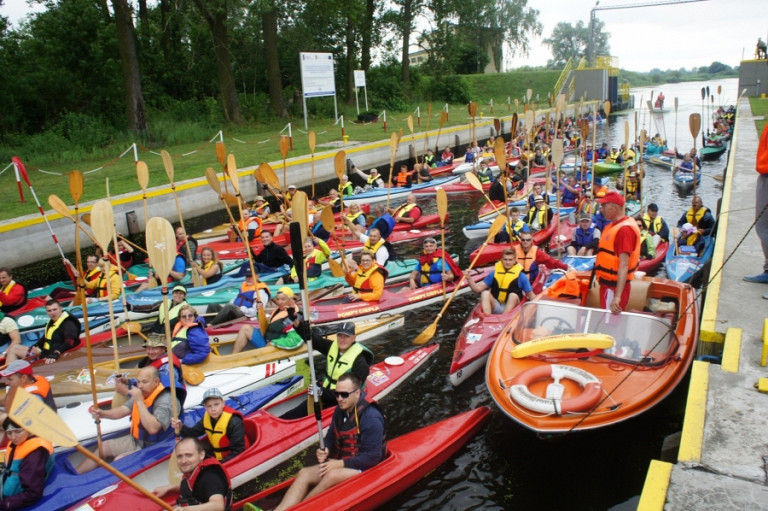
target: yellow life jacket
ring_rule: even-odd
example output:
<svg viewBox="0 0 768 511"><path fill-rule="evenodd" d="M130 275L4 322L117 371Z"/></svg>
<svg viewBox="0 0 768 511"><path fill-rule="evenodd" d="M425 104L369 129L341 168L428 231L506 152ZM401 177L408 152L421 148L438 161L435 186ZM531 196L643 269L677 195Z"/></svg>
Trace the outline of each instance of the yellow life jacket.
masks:
<svg viewBox="0 0 768 511"><path fill-rule="evenodd" d="M50 341L52 340L53 333L58 329L69 316L69 314L67 311L63 311L61 315L54 323L50 324L46 327L44 337L45 341L43 345L43 351L48 351L51 347Z"/></svg>
<svg viewBox="0 0 768 511"><path fill-rule="evenodd" d="M359 343L355 342L346 351L343 355L339 356L338 342L333 342L327 355L326 376L323 383L323 387L332 390L336 389L336 383L341 375L351 371L354 362L358 355L362 354L363 348Z"/></svg>
<svg viewBox="0 0 768 511"><path fill-rule="evenodd" d="M698 226L698 224L704 216L709 210L704 205L694 213L693 208L689 209L686 214L686 218L687 222L692 224L694 226Z"/></svg>
<svg viewBox="0 0 768 511"><path fill-rule="evenodd" d="M401 218L405 216L407 216L408 212L413 209L417 205L414 203L408 203L410 204L405 204L397 209L394 216L396 219Z"/></svg>
<svg viewBox="0 0 768 511"><path fill-rule="evenodd" d="M494 281L491 290L492 295L502 304L506 303L509 293L519 289L519 286L516 285L518 277L523 272L523 266L518 263L508 270L504 268L502 261L498 261L494 268Z"/></svg>

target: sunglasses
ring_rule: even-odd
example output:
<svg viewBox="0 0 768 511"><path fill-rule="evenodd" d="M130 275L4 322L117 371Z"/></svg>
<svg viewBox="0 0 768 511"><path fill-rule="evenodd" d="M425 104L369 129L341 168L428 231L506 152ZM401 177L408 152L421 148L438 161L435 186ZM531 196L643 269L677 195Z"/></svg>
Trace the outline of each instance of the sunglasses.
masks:
<svg viewBox="0 0 768 511"><path fill-rule="evenodd" d="M532 238L521 238L520 241L523 242L531 242L532 240Z"/></svg>
<svg viewBox="0 0 768 511"><path fill-rule="evenodd" d="M334 391L334 394L337 399L342 398L340 399L345 399L349 398L350 395L357 391L357 389L355 390L350 392L344 391Z"/></svg>

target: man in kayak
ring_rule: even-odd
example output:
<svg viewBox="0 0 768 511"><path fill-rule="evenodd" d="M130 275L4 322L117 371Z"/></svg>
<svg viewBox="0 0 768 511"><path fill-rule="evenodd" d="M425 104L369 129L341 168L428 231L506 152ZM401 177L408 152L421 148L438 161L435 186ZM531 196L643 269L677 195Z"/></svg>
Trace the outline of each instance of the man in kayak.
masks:
<svg viewBox="0 0 768 511"><path fill-rule="evenodd" d="M524 220L530 227L533 232L536 232L543 229L546 229L550 224L554 215L553 209L548 206L543 195L538 195L534 197L534 203L535 207L529 210Z"/></svg>
<svg viewBox="0 0 768 511"><path fill-rule="evenodd" d="M169 379L169 358L167 354L167 346L165 334L151 333L146 341L143 345L146 351L146 356L137 363L139 368L150 366L157 369L161 379ZM175 371L174 376L177 381L183 382L181 362L176 355L172 355L172 362ZM115 384L115 391L120 394L127 396L129 387L123 379L116 379Z"/></svg>
<svg viewBox="0 0 768 511"><path fill-rule="evenodd" d="M522 265L518 264L515 250L507 247L502 254L501 261L497 262L493 270L480 283L475 283L473 279L466 279L472 291L481 295L481 305L484 314L504 314L509 312L520 303L523 296L531 300L535 297L530 283L523 270Z"/></svg>
<svg viewBox="0 0 768 511"><path fill-rule="evenodd" d="M509 207L509 221L505 223L502 228L494 238L493 243L507 243L519 241L520 234L527 225L524 221L520 219L520 210L515 206Z"/></svg>
<svg viewBox="0 0 768 511"><path fill-rule="evenodd" d="M219 461L212 457L207 457L203 444L195 437L189 436L181 439L176 445L173 453L183 476L181 482L176 485L163 485L152 491L160 498L173 491L179 493L176 509L203 509L213 511L221 511L230 510L232 503L232 496L231 483L227 474Z"/></svg>
<svg viewBox="0 0 768 511"><path fill-rule="evenodd" d="M368 229L368 234L358 233L358 239L365 244L362 250L372 252L377 264L381 267L385 267L388 261L393 258L394 252L392 245L386 240L382 236L378 228L372 227ZM344 217L345 222L352 230L352 224ZM351 265L352 258L348 255L347 259Z"/></svg>
<svg viewBox="0 0 768 511"><path fill-rule="evenodd" d="M49 300L44 307L49 318L43 331L44 335L36 344L31 347L20 344L10 347L6 353L6 362L10 363L19 359L30 358L34 360L45 359L45 364L51 364L56 362L62 353L79 345L81 326L79 321L62 308L61 304L55 300Z"/></svg>
<svg viewBox="0 0 768 511"><path fill-rule="evenodd" d="M374 355L372 351L362 344L356 341L356 331L354 322L345 322L333 327L314 327L311 332L313 348L326 356L326 374L322 380L318 379L320 396L324 408L336 406L334 391L339 380L345 373L351 373L355 375L364 387L374 359ZM286 419L300 418L308 415L307 404L303 402L280 417ZM324 336L336 332L336 341Z"/></svg>
<svg viewBox="0 0 768 511"><path fill-rule="evenodd" d="M149 327L148 331L154 333L165 333L164 323L165 319L165 312L162 300L152 304L144 305L134 305L128 304L130 311L136 312L149 313L157 311L158 315L156 321ZM186 296L187 290L183 285L177 284L172 288L171 297L171 301L169 304L169 318L171 331L178 321L178 314L182 306L186 305Z"/></svg>
<svg viewBox="0 0 768 511"><path fill-rule="evenodd" d="M682 228L684 224L689 223L693 225L702 236L706 236L710 235L715 223L714 218L708 208L704 206L701 197L693 195L691 208L685 213L681 217L678 221L677 226L678 228Z"/></svg>
<svg viewBox="0 0 768 511"><path fill-rule="evenodd" d="M18 283L13 280L12 271L8 268L4 267L0 269L0 310L6 314L22 307L27 303L27 289L23 285Z"/></svg>
<svg viewBox="0 0 768 511"><path fill-rule="evenodd" d="M293 266L293 259L289 256L284 248L274 243L273 236L269 231L265 230L261 232L262 249L257 253L251 248L253 257L254 265L260 273L265 273L281 271L282 266ZM243 266L249 266L247 262Z"/></svg>
<svg viewBox="0 0 768 511"><path fill-rule="evenodd" d="M57 410L54 400L54 396L48 381L45 377L34 375L32 366L25 360L16 360L8 365L0 374L1 377L7 380L10 388L23 388L28 392L37 396L53 410ZM1 415L6 416L4 412Z"/></svg>
<svg viewBox="0 0 768 511"><path fill-rule="evenodd" d="M586 213L580 213L579 215L577 228L574 230L572 242L567 247L567 253L571 256L589 256L593 255L598 246L601 234L600 230L595 227L592 223L592 218L590 214Z"/></svg>
<svg viewBox="0 0 768 511"><path fill-rule="evenodd" d="M523 272L527 275L529 282L534 282L538 276L539 272L539 266L542 265L550 269L557 269L568 270L568 265L548 255L545 250L539 250L537 246L533 243L533 238L532 234L528 228L524 227L521 232L520 237L520 244L515 246L516 258L523 268Z"/></svg>
<svg viewBox="0 0 768 511"><path fill-rule="evenodd" d="M224 398L220 390L216 388L210 388L204 393L202 403L205 409L205 413L202 419L193 426L186 426L177 418L171 419L171 425L176 432L177 436L198 438L206 434L209 444L206 448L206 454L215 457L219 462L224 462L236 456L244 451L246 447L246 440L242 414L226 405Z"/></svg>
<svg viewBox="0 0 768 511"><path fill-rule="evenodd" d="M353 374L347 373L339 378L334 393L338 406L334 412L331 425L325 438L326 449L317 449L316 456L319 464L302 469L275 511L287 509L378 464L382 460L385 451L384 434L384 417L377 403L367 400L359 378Z"/></svg>
<svg viewBox="0 0 768 511"><path fill-rule="evenodd" d="M367 182L363 187L355 187L355 194L370 190L376 188L384 188L385 184L378 172L377 168L372 168L368 174L356 168L353 163L350 170Z"/></svg>
<svg viewBox="0 0 768 511"><path fill-rule="evenodd" d="M269 287L259 279L258 268L256 268L256 274L251 273L253 272L247 262L245 267L241 269L240 273L245 279L236 297L229 303L223 305L219 304L209 304L206 310L206 314L217 313L209 323L212 327L244 316L250 318L254 318L258 316L259 308L266 306L270 299Z"/></svg>
<svg viewBox="0 0 768 511"><path fill-rule="evenodd" d="M370 235L370 233L374 228L378 230L382 238L384 239L388 238L396 225L396 221L386 209L386 205L383 203L378 203L372 208L374 219L371 223L367 234Z"/></svg>
<svg viewBox="0 0 768 511"><path fill-rule="evenodd" d="M617 191L611 190L598 200L601 205L601 211L604 217L611 222L603 231L599 242L594 274L600 286L600 306L605 309L610 309L612 313L617 314L624 310L629 300L631 284L639 261L640 253L640 233L635 220L625 215L625 200Z"/></svg>
<svg viewBox="0 0 768 511"><path fill-rule="evenodd" d="M658 235L661 241L669 241L669 228L665 220L660 216L658 214L659 209L657 203L649 203L646 209L646 212L643 217L643 222L645 225L647 230L651 236L656 236Z"/></svg>
<svg viewBox="0 0 768 511"><path fill-rule="evenodd" d="M161 378L157 368L149 366L141 369L135 382L129 382L128 399L123 405L108 410L96 408L92 410L91 414L94 420L109 419L115 420L130 416L130 434L107 440L102 444L104 457L116 459L162 440L173 433L170 423L172 416L172 405L169 381ZM81 474L92 470L99 465L87 457L77 466L76 471ZM176 393L176 410L181 413L186 390L177 386Z"/></svg>
<svg viewBox="0 0 768 511"><path fill-rule="evenodd" d="M399 223L413 224L422 216L422 210L418 205L416 196L412 193L408 195L404 204L395 209L390 208L389 212L398 224Z"/></svg>
<svg viewBox="0 0 768 511"><path fill-rule="evenodd" d="M430 237L423 240L423 252L409 278L409 287L412 289L442 282L450 282L462 278L462 271L451 257L450 254L445 253L442 249L438 249L436 240Z"/></svg>

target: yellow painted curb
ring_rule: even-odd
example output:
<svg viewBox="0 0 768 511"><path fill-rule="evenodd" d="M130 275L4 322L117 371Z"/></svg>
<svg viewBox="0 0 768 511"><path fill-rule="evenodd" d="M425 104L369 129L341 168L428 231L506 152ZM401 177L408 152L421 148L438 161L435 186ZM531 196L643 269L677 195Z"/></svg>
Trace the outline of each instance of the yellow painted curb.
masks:
<svg viewBox="0 0 768 511"><path fill-rule="evenodd" d="M656 460L651 460L638 505L637 511L659 511L663 510L669 485L673 465L669 463Z"/></svg>
<svg viewBox="0 0 768 511"><path fill-rule="evenodd" d="M694 360L692 369L680 446L678 454L678 461L689 463L700 463L701 455L706 411L709 371L710 363Z"/></svg>
<svg viewBox="0 0 768 511"><path fill-rule="evenodd" d="M721 367L723 371L734 373L738 373L739 367L741 343L743 331L741 328L732 327L727 329L725 337L724 349L722 358Z"/></svg>

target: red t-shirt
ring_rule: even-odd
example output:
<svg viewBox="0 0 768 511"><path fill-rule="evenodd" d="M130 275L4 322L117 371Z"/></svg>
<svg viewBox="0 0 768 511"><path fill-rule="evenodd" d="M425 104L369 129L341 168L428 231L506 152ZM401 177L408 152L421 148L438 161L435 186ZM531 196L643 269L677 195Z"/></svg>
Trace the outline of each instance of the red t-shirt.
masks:
<svg viewBox="0 0 768 511"><path fill-rule="evenodd" d="M628 253L627 254L632 253L635 249L637 241L637 236L634 230L628 226L624 226L619 229L615 238L614 246L616 254Z"/></svg>

